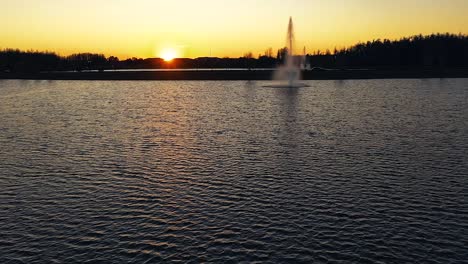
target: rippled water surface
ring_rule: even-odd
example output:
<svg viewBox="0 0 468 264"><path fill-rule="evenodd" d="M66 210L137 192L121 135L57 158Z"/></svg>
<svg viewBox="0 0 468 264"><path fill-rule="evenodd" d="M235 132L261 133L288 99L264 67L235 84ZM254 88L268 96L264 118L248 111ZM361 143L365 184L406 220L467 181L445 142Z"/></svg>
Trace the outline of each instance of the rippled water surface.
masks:
<svg viewBox="0 0 468 264"><path fill-rule="evenodd" d="M310 87L295 89L264 88L264 82L174 82L0 81L0 263L156 263L173 261L192 262L285 262L436 263L461 263L468 260L468 79L463 79L416 80L309 81Z"/></svg>

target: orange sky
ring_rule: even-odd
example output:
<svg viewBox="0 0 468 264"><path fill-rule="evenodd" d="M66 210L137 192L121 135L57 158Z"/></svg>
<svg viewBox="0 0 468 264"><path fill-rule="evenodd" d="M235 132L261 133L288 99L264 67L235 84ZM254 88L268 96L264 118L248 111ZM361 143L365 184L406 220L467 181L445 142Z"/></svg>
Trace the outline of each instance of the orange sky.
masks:
<svg viewBox="0 0 468 264"><path fill-rule="evenodd" d="M213 56L223 56L238 57L249 51L258 54L271 47L275 50L285 45L285 37L289 16L293 16L298 47L306 46L309 51L313 50L347 46L357 42L381 38L397 38L421 33L426 34L437 32L468 33L468 0L247 0L173 0L169 1L145 0L0 0L0 48L13 48L55 51L63 55L78 52L94 52L117 56L121 58L134 57L161 57L164 50L172 50L179 57Z"/></svg>

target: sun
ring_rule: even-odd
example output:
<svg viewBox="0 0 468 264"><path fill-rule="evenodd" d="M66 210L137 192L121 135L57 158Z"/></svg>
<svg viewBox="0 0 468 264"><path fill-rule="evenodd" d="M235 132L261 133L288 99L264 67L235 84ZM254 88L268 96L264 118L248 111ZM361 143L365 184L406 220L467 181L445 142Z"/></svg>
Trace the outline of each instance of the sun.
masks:
<svg viewBox="0 0 468 264"><path fill-rule="evenodd" d="M174 60L172 59L176 58L177 54L176 50L172 48L166 48L161 51L161 56L164 60L168 62Z"/></svg>

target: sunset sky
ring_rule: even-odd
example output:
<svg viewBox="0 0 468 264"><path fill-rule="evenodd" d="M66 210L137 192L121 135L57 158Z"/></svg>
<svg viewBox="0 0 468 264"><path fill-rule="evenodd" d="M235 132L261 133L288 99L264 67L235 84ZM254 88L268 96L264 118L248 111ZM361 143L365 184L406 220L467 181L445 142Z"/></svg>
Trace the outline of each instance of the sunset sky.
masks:
<svg viewBox="0 0 468 264"><path fill-rule="evenodd" d="M462 0L228 0L79 0L0 0L0 48L13 48L55 51L63 55L78 52L94 52L117 56L121 58L134 57L160 57L165 50L175 52L176 57L195 57L211 55L221 57L227 56L238 57L251 50L256 55L271 47L275 50L285 45L286 32L289 15L294 18L297 46L301 47L306 46L309 51L313 50L347 46L357 42L381 38L397 38L421 33L428 34L435 32L468 33L468 0Z"/></svg>

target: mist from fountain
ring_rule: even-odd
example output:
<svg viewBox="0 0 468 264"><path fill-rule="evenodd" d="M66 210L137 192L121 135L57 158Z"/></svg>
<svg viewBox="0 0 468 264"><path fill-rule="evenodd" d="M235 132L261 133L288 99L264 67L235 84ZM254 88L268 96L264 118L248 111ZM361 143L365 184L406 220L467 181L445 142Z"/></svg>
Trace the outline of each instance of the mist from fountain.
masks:
<svg viewBox="0 0 468 264"><path fill-rule="evenodd" d="M284 65L279 66L276 70L274 75L274 79L283 82L288 82L285 84L278 85L278 87L291 87L289 88L298 87L308 86L298 81L301 80L301 71L300 67L297 63L295 54L294 56L295 40L294 26L293 22L292 17L290 17L288 26L286 42L286 54L285 58Z"/></svg>

